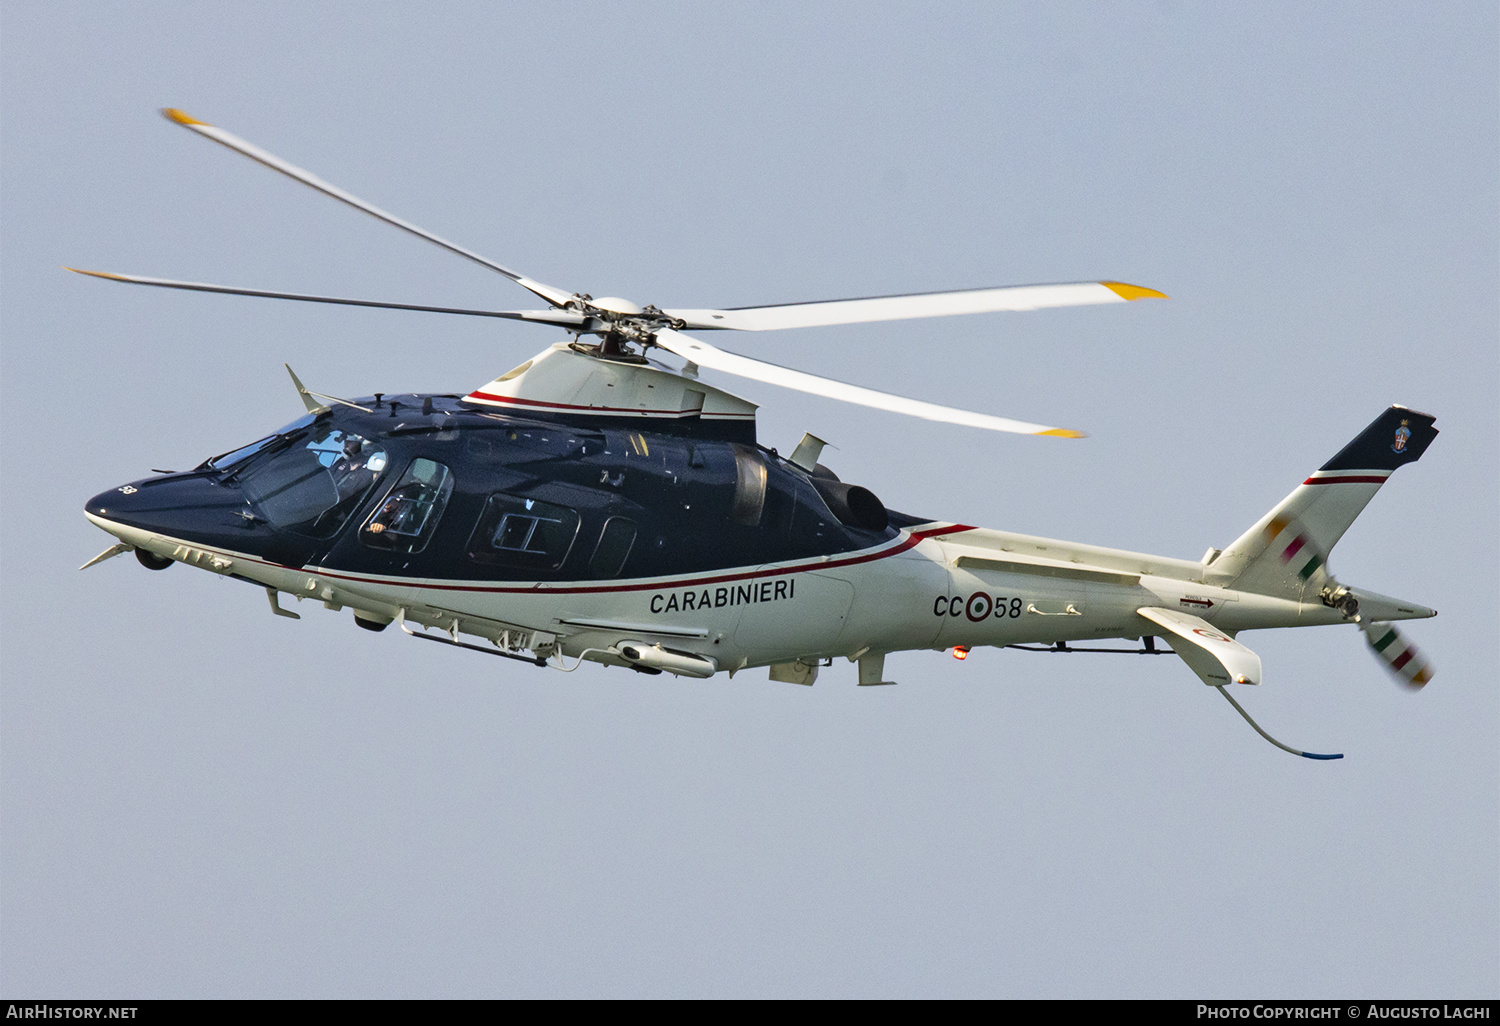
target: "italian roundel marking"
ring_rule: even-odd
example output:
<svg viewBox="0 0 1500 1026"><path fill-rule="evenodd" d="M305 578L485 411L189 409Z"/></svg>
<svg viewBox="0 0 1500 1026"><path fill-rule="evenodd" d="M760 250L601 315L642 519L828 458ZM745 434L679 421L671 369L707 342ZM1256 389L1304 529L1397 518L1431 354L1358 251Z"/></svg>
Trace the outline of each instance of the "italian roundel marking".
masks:
<svg viewBox="0 0 1500 1026"><path fill-rule="evenodd" d="M965 613L968 619L974 622L980 622L988 617L992 609L992 601L989 595L982 592L975 592L967 601L965 608Z"/></svg>
<svg viewBox="0 0 1500 1026"><path fill-rule="evenodd" d="M1194 633L1214 641L1225 643L1233 643L1232 639L1220 633L1210 630L1205 630L1201 628L1193 628Z"/></svg>

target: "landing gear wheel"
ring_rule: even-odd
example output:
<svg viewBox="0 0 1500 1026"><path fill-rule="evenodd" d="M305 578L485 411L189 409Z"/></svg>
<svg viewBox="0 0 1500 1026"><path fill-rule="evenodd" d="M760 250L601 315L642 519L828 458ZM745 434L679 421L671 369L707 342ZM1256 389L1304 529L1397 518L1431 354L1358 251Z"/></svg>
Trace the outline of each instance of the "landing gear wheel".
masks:
<svg viewBox="0 0 1500 1026"><path fill-rule="evenodd" d="M157 556L141 548L135 548L134 553L141 565L150 570L156 571L165 570L173 564L173 560Z"/></svg>

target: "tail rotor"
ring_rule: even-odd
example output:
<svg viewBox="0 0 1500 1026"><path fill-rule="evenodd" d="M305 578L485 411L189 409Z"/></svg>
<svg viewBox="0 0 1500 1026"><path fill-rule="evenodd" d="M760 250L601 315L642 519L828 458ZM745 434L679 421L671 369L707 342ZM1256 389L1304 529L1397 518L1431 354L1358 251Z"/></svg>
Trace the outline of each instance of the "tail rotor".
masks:
<svg viewBox="0 0 1500 1026"><path fill-rule="evenodd" d="M1431 664L1392 623L1360 621L1359 625L1372 652L1401 684L1412 690L1419 690L1431 679L1433 672Z"/></svg>

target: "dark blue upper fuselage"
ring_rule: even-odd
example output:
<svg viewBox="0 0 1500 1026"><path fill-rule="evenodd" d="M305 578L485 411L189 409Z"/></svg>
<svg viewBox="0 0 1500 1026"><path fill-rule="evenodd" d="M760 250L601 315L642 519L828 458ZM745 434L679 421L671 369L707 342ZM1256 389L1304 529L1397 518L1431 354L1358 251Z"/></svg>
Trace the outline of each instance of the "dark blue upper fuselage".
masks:
<svg viewBox="0 0 1500 1026"><path fill-rule="evenodd" d="M874 499L819 469L816 476L755 445L753 423L577 418L519 418L474 406L454 396L405 396L358 400L374 412L338 406L254 446L208 462L192 471L148 479L97 495L85 508L98 516L198 544L256 555L280 564L386 575L462 580L593 580L689 573L846 552L878 544L919 519L885 512Z"/></svg>

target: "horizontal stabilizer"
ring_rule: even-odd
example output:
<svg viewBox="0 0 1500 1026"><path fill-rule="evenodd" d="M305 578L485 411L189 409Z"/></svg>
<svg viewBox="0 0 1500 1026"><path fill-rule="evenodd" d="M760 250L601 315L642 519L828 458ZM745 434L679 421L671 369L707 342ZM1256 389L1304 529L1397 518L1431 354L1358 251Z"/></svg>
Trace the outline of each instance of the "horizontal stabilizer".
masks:
<svg viewBox="0 0 1500 1026"><path fill-rule="evenodd" d="M1144 607L1137 610L1138 614L1168 631L1166 639L1171 647L1207 685L1221 686L1231 683L1259 684L1261 680L1261 661L1258 655L1200 618L1179 611L1156 607Z"/></svg>

